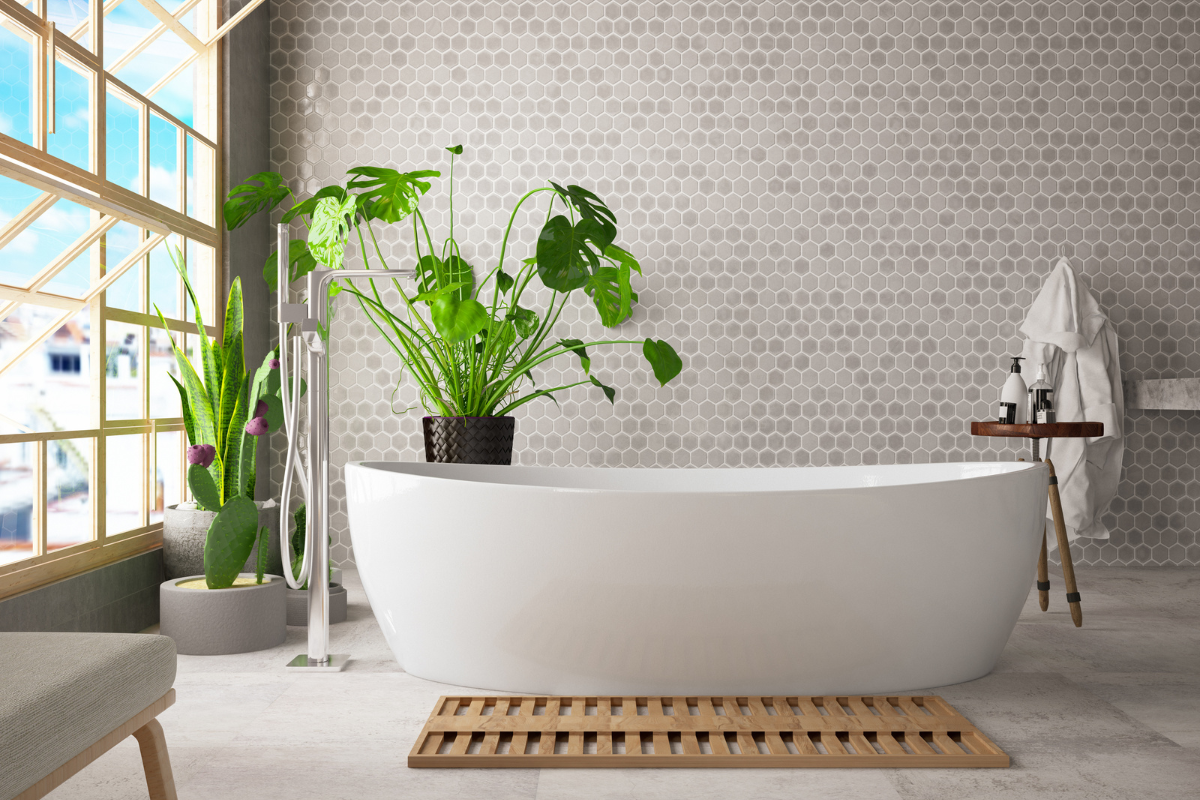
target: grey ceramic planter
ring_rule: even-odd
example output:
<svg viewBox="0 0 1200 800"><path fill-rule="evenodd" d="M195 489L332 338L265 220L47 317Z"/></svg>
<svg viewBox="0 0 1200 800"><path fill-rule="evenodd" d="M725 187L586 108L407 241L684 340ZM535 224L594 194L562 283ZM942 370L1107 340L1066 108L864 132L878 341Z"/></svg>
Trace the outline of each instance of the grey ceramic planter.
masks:
<svg viewBox="0 0 1200 800"><path fill-rule="evenodd" d="M176 579L204 573L204 545L208 529L216 513L169 506L164 510L163 529L163 556L165 578ZM270 531L266 573L278 575L282 573L278 527L279 506L273 501L255 501L259 508L259 526L266 525ZM247 572L256 572L257 558L257 545L243 568Z"/></svg>
<svg viewBox="0 0 1200 800"><path fill-rule="evenodd" d="M308 626L308 590L287 589L287 626ZM344 622L347 617L347 591L343 586L331 583L329 601L329 618L330 624Z"/></svg>
<svg viewBox="0 0 1200 800"><path fill-rule="evenodd" d="M185 655L221 655L266 649L282 644L286 638L287 604L286 583L281 576L265 576L263 584L215 590L181 588L179 584L192 580L203 580L203 574L165 581L160 587L160 633L174 639L178 653ZM254 578L253 573L243 573L242 577Z"/></svg>

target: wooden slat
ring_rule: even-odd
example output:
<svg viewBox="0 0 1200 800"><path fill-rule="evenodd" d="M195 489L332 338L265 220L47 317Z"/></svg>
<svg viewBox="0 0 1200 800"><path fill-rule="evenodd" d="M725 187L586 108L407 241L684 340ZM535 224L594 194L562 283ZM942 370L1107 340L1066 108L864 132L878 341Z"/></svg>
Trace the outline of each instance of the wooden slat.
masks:
<svg viewBox="0 0 1200 800"><path fill-rule="evenodd" d="M497 767L534 768L557 767L762 767L1006 767L1009 757L943 699L932 697L771 697L696 697L697 717L687 713L687 697L645 697L646 715L637 714L637 697L620 698L623 715L610 714L616 698L595 697L597 714L586 714L588 698L452 696L442 697L409 756L410 767ZM511 732L513 746L507 755L497 753L500 736ZM483 733L483 741L477 753L467 753L473 735ZM595 753L584 752L584 742L590 733L596 736ZM566 752L554 753L560 733L566 735ZM614 736L623 738L625 753L614 752ZM678 735L682 752L671 751L671 736ZM529 742L537 742L538 753L524 753ZM704 753L699 743L706 738L712 753ZM924 733L942 752L937 752L921 737ZM740 753L731 752L726 737L735 742ZM509 704L521 710L517 715L506 714ZM796 716L790 709L792 702L805 713ZM643 737L654 751L642 753ZM726 714L715 714L714 701L723 707ZM673 715L663 714L664 703L673 707ZM758 741L766 742L766 753L759 751ZM491 704L493 714L480 713ZM871 705L880 710L880 716L870 712ZM446 737L452 737L453 744L445 748ZM829 713L819 714L818 703ZM818 740L825 753L813 744Z"/></svg>

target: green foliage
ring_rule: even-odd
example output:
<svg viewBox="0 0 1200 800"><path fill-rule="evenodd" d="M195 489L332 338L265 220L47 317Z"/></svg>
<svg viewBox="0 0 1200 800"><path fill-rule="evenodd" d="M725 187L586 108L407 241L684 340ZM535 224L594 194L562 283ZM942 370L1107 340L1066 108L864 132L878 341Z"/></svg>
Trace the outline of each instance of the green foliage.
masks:
<svg viewBox="0 0 1200 800"><path fill-rule="evenodd" d="M232 189L223 207L223 214L227 227L231 230L238 228L257 213L274 209L282 200L292 194L278 173L262 172L251 176Z"/></svg>
<svg viewBox="0 0 1200 800"><path fill-rule="evenodd" d="M407 217L416 210L421 196L429 190L431 185L425 178L439 177L441 172L426 170L402 174L394 169L364 166L348 169L348 174L357 176L346 185L349 192L357 191L362 210L368 220L377 220L387 223L396 223Z"/></svg>
<svg viewBox="0 0 1200 800"><path fill-rule="evenodd" d="M232 498L225 503L215 517L207 533L204 551L205 577L208 588L219 589L231 587L251 554L259 528L257 507L253 501L245 496L240 495Z"/></svg>
<svg viewBox="0 0 1200 800"><path fill-rule="evenodd" d="M655 376L659 381L661 386L664 386L678 375L682 369L682 361L673 348L666 342L662 340L655 341L647 337L644 343L643 352L646 359L651 365Z"/></svg>
<svg viewBox="0 0 1200 800"><path fill-rule="evenodd" d="M220 494L209 470L197 464L190 464L188 470L188 483L193 495L201 510L218 511L221 507Z"/></svg>
<svg viewBox="0 0 1200 800"><path fill-rule="evenodd" d="M554 183L530 190L516 202L502 236L497 263L478 272L463 256L455 229L454 196L450 193L449 234L436 245L419 204L438 172L427 169L403 173L389 168L364 166L348 170L346 182L327 186L285 212L284 220L301 219L308 227L308 261L295 243L288 244L289 278L295 280L319 263L340 269L350 240L367 267L387 267L373 223L412 225L417 291L411 295L397 282L388 283L400 292L400 306L388 306L376 279L358 285L343 281L338 288L353 297L402 362L405 372L417 382L426 411L439 416L500 416L536 399L549 398L579 385L599 389L612 404L617 391L592 373L588 347L638 344L659 383L665 385L682 371L682 360L667 341L606 337L590 341L553 338L567 302L579 291L589 298L604 328L614 328L630 321L639 298L630 281L643 270L633 255L615 243L618 233L617 216L599 196L579 185ZM550 203L538 217L544 220L533 255L518 261L508 253L514 227L522 206L539 195ZM534 375L547 361L575 352L585 375L562 385L536 388ZM535 309L521 303L535 278L553 291L548 307ZM462 155L462 145L449 146L451 185L455 158ZM271 285L277 262L269 261Z"/></svg>
<svg viewBox="0 0 1200 800"><path fill-rule="evenodd" d="M289 241L289 283L293 282L313 271L317 265L317 261L309 250L306 241L293 239ZM271 291L276 291L278 279L278 253L274 252L267 258L263 268L263 276Z"/></svg>
<svg viewBox="0 0 1200 800"><path fill-rule="evenodd" d="M213 445L216 455L207 469L194 464L188 468L188 485L200 509L217 511L205 541L205 575L210 588L227 588L246 561L258 535L257 511L253 501L258 438L245 432L247 422L260 400L266 401L268 428L278 428L282 416L278 370L270 369L270 361L278 355L276 351L269 352L251 381L244 366L243 330L244 314L240 279L234 279L227 299L222 339L211 341L206 334L199 336L203 381L175 340L171 340L180 378L171 377L179 391L186 434L190 445ZM174 248L168 250L193 304L199 330L204 331L203 316L180 253ZM259 176L254 177L268 188L276 184ZM253 202L265 208L274 206L261 198ZM167 320L158 311L164 327Z"/></svg>

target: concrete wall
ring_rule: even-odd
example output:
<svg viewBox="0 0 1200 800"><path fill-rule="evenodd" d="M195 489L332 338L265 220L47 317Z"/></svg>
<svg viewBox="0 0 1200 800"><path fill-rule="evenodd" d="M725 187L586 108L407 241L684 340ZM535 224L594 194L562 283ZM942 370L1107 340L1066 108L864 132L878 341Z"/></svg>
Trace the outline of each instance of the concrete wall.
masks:
<svg viewBox="0 0 1200 800"><path fill-rule="evenodd" d="M5 599L0 601L0 631L138 632L159 622L159 586L163 580L161 548L148 552Z"/></svg>

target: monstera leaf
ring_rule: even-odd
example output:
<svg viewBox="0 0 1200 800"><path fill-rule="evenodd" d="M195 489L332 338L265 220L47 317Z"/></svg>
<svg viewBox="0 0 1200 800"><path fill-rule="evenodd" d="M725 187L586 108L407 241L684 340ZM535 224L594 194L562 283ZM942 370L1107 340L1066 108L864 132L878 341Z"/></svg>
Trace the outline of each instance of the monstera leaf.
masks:
<svg viewBox="0 0 1200 800"><path fill-rule="evenodd" d="M682 361L672 346L664 340L655 341L647 337L644 343L643 354L652 367L655 377L660 381L660 386L664 386L682 371Z"/></svg>
<svg viewBox="0 0 1200 800"><path fill-rule="evenodd" d="M246 179L232 190L223 206L223 214L227 227L231 230L238 228L252 216L263 210L272 210L285 198L291 195L291 191L284 183L281 174L273 172L260 172Z"/></svg>
<svg viewBox="0 0 1200 800"><path fill-rule="evenodd" d="M293 239L289 243L289 283L297 280L311 272L316 268L317 263L304 240ZM263 268L263 277L271 291L276 291L278 279L278 253L274 252L267 258Z"/></svg>
<svg viewBox="0 0 1200 800"><path fill-rule="evenodd" d="M459 344L468 340L490 324L490 318L486 309L479 301L472 299L461 300L452 294L437 297L431 304L431 317L435 327L444 340L450 344Z"/></svg>
<svg viewBox="0 0 1200 800"><path fill-rule="evenodd" d="M377 219L387 223L395 223L408 216L416 209L421 196L432 186L425 178L440 177L440 171L424 170L402 173L394 169L362 166L348 170L348 174L358 176L347 184L347 189L359 192L359 207L368 219Z"/></svg>
<svg viewBox="0 0 1200 800"><path fill-rule="evenodd" d="M629 267L624 264L620 267L602 267L589 277L585 290L590 295L604 325L608 327L615 327L630 317L632 304L634 297L630 287Z"/></svg>
<svg viewBox="0 0 1200 800"><path fill-rule="evenodd" d="M570 203L584 220L589 220L597 224L604 233L610 244L616 237L616 216L597 195L577 185L571 185L565 188L554 182L549 183L564 201Z"/></svg>
<svg viewBox="0 0 1200 800"><path fill-rule="evenodd" d="M282 222L287 223L298 217L312 217L320 201L328 197L343 201L347 198L346 189L340 186L328 186L321 189L312 197L294 205L282 218Z"/></svg>
<svg viewBox="0 0 1200 800"><path fill-rule="evenodd" d="M536 255L537 271L544 285L556 291L566 293L585 286L591 274L601 267L601 255L612 242L611 237L601 225L592 219L582 219L573 226L566 216L558 215L548 220L542 230L537 243Z"/></svg>
<svg viewBox="0 0 1200 800"><path fill-rule="evenodd" d="M340 269L344 255L345 241L348 235L353 221L357 200L354 196L348 196L343 200L327 197L320 200L313 215L312 225L309 233L308 246L313 255L319 262L332 269Z"/></svg>

